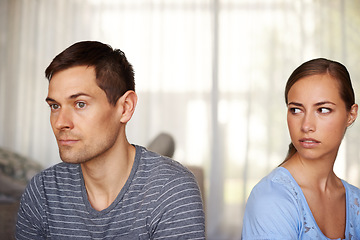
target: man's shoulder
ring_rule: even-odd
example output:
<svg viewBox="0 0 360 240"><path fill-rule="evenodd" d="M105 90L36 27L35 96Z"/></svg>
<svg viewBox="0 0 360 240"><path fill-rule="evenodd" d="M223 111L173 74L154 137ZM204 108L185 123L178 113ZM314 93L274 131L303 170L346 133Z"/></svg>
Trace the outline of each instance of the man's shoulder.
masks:
<svg viewBox="0 0 360 240"><path fill-rule="evenodd" d="M42 186L57 184L60 182L76 181L78 182L79 181L81 177L80 166L77 164L71 164L62 162L57 164L56 164L45 169L40 172L34 176L30 182L30 185L44 185Z"/></svg>
<svg viewBox="0 0 360 240"><path fill-rule="evenodd" d="M145 148L141 148L142 154L141 152L141 157L138 171L142 171L150 177L168 176L175 177L188 177L193 178L193 175L187 168L177 161L171 158L157 154L157 153L150 151Z"/></svg>
<svg viewBox="0 0 360 240"><path fill-rule="evenodd" d="M72 164L61 162L47 168L43 170L36 175L44 177L54 176L57 177L65 175L75 175L79 174L80 165L78 164Z"/></svg>
<svg viewBox="0 0 360 240"><path fill-rule="evenodd" d="M198 186L195 177L190 170L189 170L180 163L172 159L147 150L148 149L141 147L141 155L134 179L134 181L138 186L142 186L146 189L151 189L151 193L152 191L159 192L166 191L166 189L181 189L185 188L192 189L198 191Z"/></svg>

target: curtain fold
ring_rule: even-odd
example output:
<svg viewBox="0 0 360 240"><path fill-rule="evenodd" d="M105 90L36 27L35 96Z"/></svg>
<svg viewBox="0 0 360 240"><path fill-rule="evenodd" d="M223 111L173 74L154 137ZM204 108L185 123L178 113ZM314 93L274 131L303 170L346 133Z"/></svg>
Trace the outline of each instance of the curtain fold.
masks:
<svg viewBox="0 0 360 240"><path fill-rule="evenodd" d="M127 132L130 142L146 146L159 132L167 132L174 136L176 143L174 159L184 164L200 166L205 170L206 219L208 239L240 239L243 213L246 200L253 186L284 159L290 139L288 135L286 123L286 108L283 94L286 81L293 70L303 62L312 58L323 57L339 61L346 65L352 77L356 96L360 97L360 57L357 51L360 46L360 34L357 29L360 24L360 1L312 0L174 0L63 0L0 0L0 146L39 161L45 168L60 161L57 146L49 122L49 110L45 102L48 83L44 76L44 70L55 55L75 42L83 40L98 40L124 51L135 70L136 90L139 96L138 105L133 118L128 125ZM347 132L336 163L336 172L347 181L360 187L360 151L358 145L360 138L358 120Z"/></svg>

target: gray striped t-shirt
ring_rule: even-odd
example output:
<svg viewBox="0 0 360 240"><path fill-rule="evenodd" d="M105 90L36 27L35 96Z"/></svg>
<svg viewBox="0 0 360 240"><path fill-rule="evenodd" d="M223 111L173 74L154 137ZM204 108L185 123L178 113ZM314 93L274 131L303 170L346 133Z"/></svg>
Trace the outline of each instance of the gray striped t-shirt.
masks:
<svg viewBox="0 0 360 240"><path fill-rule="evenodd" d="M32 179L22 196L16 228L16 239L23 239L143 239L205 239L205 222L202 202L198 186L194 177L188 170L175 161L158 155L136 145L136 157L129 178L113 203L107 208L101 211L97 211L92 208L88 200L80 165L74 164L60 163L41 172Z"/></svg>

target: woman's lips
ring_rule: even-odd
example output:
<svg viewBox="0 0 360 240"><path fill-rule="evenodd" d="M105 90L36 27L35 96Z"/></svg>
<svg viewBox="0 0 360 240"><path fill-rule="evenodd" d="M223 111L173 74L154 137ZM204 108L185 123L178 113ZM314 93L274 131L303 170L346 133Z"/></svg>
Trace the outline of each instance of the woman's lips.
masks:
<svg viewBox="0 0 360 240"><path fill-rule="evenodd" d="M321 142L315 139L309 138L302 138L304 139L300 139L299 141L302 147L307 148L313 148L319 145L320 143Z"/></svg>

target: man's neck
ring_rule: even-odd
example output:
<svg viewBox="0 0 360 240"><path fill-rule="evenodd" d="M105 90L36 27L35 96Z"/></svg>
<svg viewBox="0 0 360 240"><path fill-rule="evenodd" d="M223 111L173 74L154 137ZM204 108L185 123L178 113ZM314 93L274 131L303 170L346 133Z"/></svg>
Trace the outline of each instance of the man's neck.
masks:
<svg viewBox="0 0 360 240"><path fill-rule="evenodd" d="M98 157L87 162L81 164L85 185L89 201L92 206L95 210L100 211L109 207L116 198L125 184L130 174L133 164L136 150L135 147L129 144L124 144L123 147L115 149L103 156Z"/></svg>

